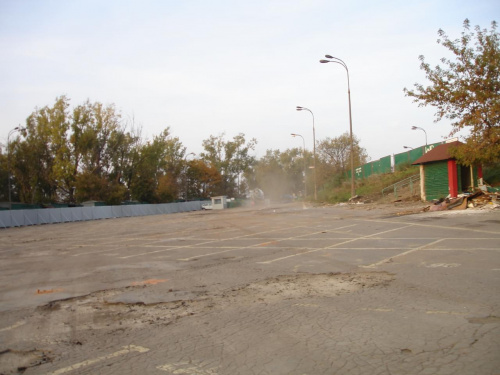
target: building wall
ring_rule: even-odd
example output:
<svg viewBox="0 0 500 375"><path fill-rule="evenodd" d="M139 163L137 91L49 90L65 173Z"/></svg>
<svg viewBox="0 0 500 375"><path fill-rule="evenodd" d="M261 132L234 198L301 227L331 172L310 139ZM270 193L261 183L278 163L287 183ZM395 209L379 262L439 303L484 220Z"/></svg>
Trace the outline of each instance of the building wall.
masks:
<svg viewBox="0 0 500 375"><path fill-rule="evenodd" d="M443 161L441 162L430 163L424 165L424 170L425 178L424 182L425 186L425 199L428 201L435 199L445 198L449 193L448 180L448 168L447 161Z"/></svg>

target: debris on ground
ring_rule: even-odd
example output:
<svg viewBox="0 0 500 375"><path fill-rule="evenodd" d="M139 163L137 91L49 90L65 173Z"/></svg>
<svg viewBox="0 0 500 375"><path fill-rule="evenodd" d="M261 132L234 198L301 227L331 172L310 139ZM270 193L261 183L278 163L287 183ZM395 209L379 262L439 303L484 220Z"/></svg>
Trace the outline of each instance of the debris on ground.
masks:
<svg viewBox="0 0 500 375"><path fill-rule="evenodd" d="M351 204L361 204L372 203L372 200L362 196L356 195L350 198L349 197L348 203Z"/></svg>
<svg viewBox="0 0 500 375"><path fill-rule="evenodd" d="M462 210L469 208L492 209L500 208L500 194L497 192L489 192L477 191L473 193L465 193L455 198L443 198L436 201L425 210L428 211Z"/></svg>

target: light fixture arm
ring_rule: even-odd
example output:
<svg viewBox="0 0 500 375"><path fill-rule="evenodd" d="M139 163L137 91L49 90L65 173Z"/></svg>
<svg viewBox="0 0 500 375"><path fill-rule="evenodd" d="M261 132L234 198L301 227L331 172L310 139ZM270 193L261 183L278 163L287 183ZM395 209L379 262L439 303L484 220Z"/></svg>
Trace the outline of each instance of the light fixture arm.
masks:
<svg viewBox="0 0 500 375"><path fill-rule="evenodd" d="M329 60L320 60L320 63L335 63L340 65L344 67L346 71L347 75L348 89L348 94L349 116L350 131L351 159L351 197L355 197L354 176L354 145L352 127L352 112L351 107L350 86L350 82L349 71L347 65L344 61L339 58L328 55L324 56Z"/></svg>
<svg viewBox="0 0 500 375"><path fill-rule="evenodd" d="M292 133L291 135L294 137L301 137L303 141L303 151L304 169L304 200L307 196L307 178L306 170L307 172L306 164L305 145L305 140L303 136L299 134Z"/></svg>
<svg viewBox="0 0 500 375"><path fill-rule="evenodd" d="M7 162L8 192L9 206L9 210L12 210L11 189L11 178L10 157L10 137L13 133L17 131L21 131L25 129L20 126L18 126L8 132L7 143Z"/></svg>
<svg viewBox="0 0 500 375"><path fill-rule="evenodd" d="M305 107L298 106L296 107L297 111L303 111L303 110L307 111L312 114L313 134L313 158L314 178L314 199L316 202L317 198L317 185L316 158L316 151L315 130L315 121L313 112L309 109Z"/></svg>
<svg viewBox="0 0 500 375"><path fill-rule="evenodd" d="M415 130L417 130L418 129L423 131L425 135L426 147L428 143L427 138L427 134L424 128L415 126L411 126L413 127L410 129Z"/></svg>

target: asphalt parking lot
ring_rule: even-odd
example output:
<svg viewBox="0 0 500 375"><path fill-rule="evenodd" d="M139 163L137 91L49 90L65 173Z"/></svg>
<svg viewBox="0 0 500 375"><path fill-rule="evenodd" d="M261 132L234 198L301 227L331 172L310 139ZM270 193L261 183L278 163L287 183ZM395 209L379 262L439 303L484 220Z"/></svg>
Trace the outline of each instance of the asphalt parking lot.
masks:
<svg viewBox="0 0 500 375"><path fill-rule="evenodd" d="M0 230L0 374L240 374L500 374L500 210L427 213L399 216L396 210L341 207L307 207L289 204L264 208L198 212L5 229Z"/></svg>

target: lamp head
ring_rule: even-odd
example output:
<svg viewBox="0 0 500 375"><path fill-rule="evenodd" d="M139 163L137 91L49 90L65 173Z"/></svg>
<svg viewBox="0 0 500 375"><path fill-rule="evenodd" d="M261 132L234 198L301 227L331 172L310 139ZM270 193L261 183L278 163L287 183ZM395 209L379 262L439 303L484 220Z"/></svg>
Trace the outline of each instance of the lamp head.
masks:
<svg viewBox="0 0 500 375"><path fill-rule="evenodd" d="M413 127L410 129L415 130L418 128L416 126L411 126Z"/></svg>
<svg viewBox="0 0 500 375"><path fill-rule="evenodd" d="M320 63L328 63L332 61L326 60L320 60Z"/></svg>
<svg viewBox="0 0 500 375"><path fill-rule="evenodd" d="M333 59L333 56L329 55L325 55L326 58Z"/></svg>
<svg viewBox="0 0 500 375"><path fill-rule="evenodd" d="M298 106L297 105L296 110L299 111L303 110L303 107Z"/></svg>

